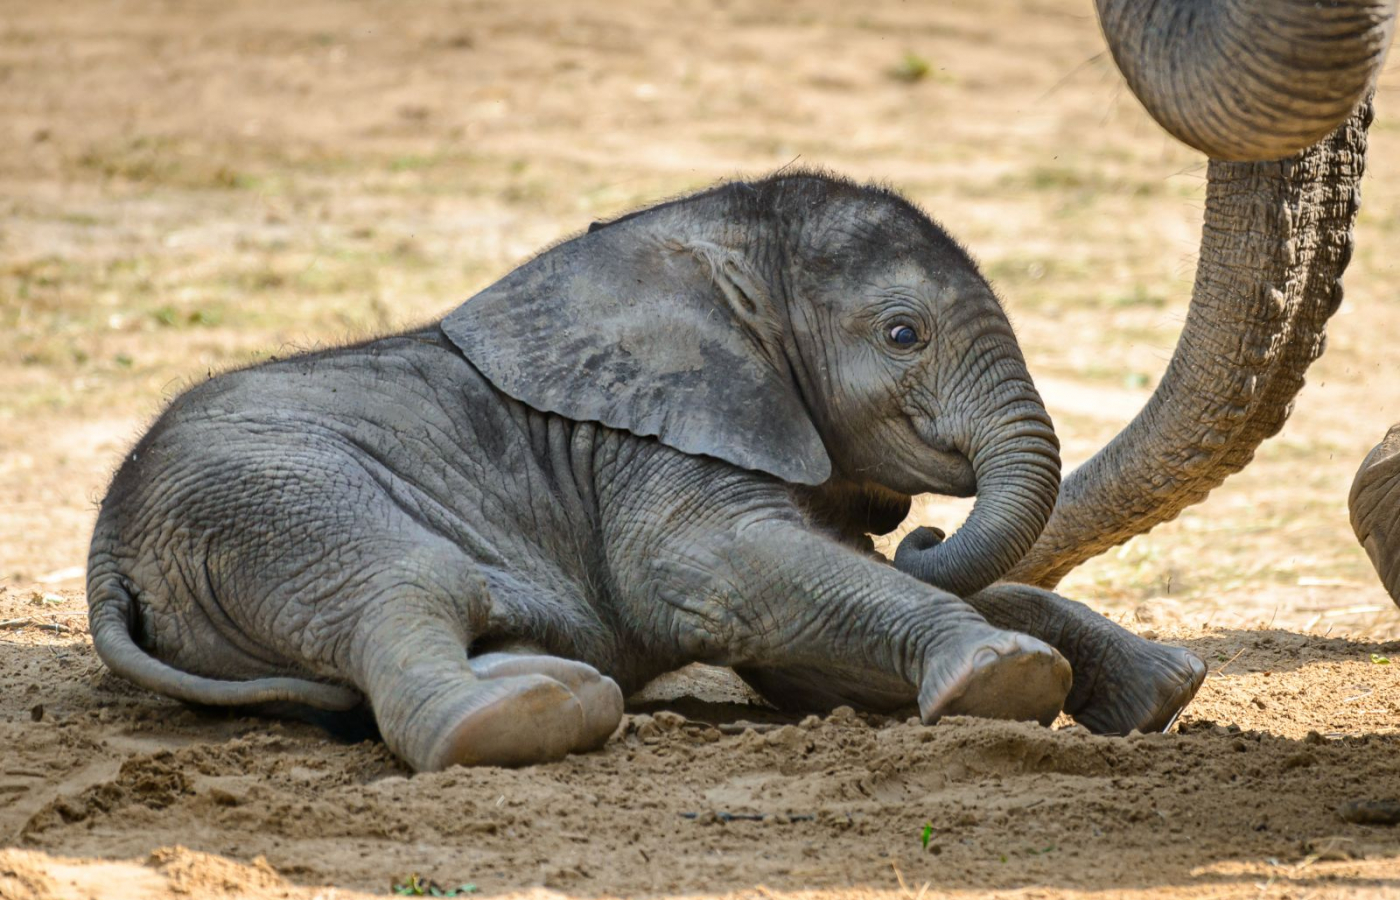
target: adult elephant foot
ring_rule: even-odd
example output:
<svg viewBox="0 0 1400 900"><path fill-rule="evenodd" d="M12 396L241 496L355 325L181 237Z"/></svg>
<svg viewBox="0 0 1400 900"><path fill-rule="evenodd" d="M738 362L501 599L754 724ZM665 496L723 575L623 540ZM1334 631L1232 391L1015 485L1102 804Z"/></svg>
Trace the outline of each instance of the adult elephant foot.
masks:
<svg viewBox="0 0 1400 900"><path fill-rule="evenodd" d="M1359 467L1349 494L1348 500L1352 527L1392 599L1400 605L1400 541L1399 516L1400 506L1400 423L1390 429L1381 443L1371 450Z"/></svg>
<svg viewBox="0 0 1400 900"><path fill-rule="evenodd" d="M1047 726L1057 717L1071 691L1072 675L1070 663L1050 645L1025 634L989 629L986 634L964 639L956 649L940 653L925 673L919 696L919 705L923 722L932 723L945 716L960 715L1025 721L1033 720Z"/></svg>
<svg viewBox="0 0 1400 900"><path fill-rule="evenodd" d="M1165 730L1194 696L1208 674L1204 663L1185 649L1153 642L1130 632L1086 606L1042 589L1016 584L996 584L967 600L994 625L1030 633L1050 643L1068 659L1075 677L1063 709L1095 734L1126 734L1134 730L1145 732Z"/></svg>

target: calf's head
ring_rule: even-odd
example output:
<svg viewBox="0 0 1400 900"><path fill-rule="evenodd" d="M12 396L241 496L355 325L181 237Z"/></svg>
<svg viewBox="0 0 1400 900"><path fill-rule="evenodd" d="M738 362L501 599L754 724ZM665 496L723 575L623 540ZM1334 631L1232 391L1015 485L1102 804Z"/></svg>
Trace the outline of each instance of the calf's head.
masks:
<svg viewBox="0 0 1400 900"><path fill-rule="evenodd" d="M1058 445L1002 308L966 253L926 216L892 192L802 172L751 183L738 182L625 216L545 252L462 305L442 322L443 331L502 392L536 409L609 426L797 484L819 485L834 477L900 495L931 492L978 498L959 533L937 546L902 548L901 567L956 593L970 593L997 579L1025 553L1045 525L1059 488Z"/></svg>

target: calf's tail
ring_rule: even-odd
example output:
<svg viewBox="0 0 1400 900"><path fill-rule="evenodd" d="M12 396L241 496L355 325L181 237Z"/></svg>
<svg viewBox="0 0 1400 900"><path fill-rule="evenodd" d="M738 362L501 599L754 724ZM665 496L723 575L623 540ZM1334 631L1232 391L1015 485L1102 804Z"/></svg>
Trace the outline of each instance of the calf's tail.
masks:
<svg viewBox="0 0 1400 900"><path fill-rule="evenodd" d="M288 677L276 677L237 681L212 679L180 671L158 660L139 647L132 636L131 626L134 619L134 601L114 566L90 567L88 581L89 624L95 650L106 665L119 675L146 689L190 703L221 706L238 706L281 702L299 704L327 711L350 710L361 703L361 693L347 687Z"/></svg>

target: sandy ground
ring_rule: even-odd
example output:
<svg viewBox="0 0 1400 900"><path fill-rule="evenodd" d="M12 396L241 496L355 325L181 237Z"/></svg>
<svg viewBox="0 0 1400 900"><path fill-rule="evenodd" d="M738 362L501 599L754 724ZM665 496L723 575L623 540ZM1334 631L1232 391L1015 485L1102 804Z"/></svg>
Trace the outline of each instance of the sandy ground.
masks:
<svg viewBox="0 0 1400 900"><path fill-rule="evenodd" d="M525 771L473 770L411 777L376 743L338 744L309 726L191 711L108 676L88 642L80 574L96 502L117 459L170 395L216 369L418 322L442 313L537 250L597 219L728 176L765 173L795 160L897 185L964 239L1004 295L1072 466L1103 444L1137 410L1165 368L1188 298L1204 185L1202 159L1168 139L1139 111L1104 53L1088 0L618 2L121 2L28 3L0 1L0 500L0 899L381 896L415 873L448 889L471 883L480 894L927 898L992 890L1014 896L1295 897L1400 894L1400 840L1391 828L1343 821L1342 803L1400 797L1400 619L1348 530L1344 496L1357 463L1400 414L1396 245L1400 235L1400 73L1383 77L1349 294L1289 425L1244 473L1177 520L1075 571L1061 587L1135 629L1193 648L1212 673L1173 735L1104 739L1075 730L956 720L932 728L847 715L788 722L751 705L725 672L704 669L653 687L603 752ZM967 504L929 499L915 510L918 521L955 525Z"/></svg>

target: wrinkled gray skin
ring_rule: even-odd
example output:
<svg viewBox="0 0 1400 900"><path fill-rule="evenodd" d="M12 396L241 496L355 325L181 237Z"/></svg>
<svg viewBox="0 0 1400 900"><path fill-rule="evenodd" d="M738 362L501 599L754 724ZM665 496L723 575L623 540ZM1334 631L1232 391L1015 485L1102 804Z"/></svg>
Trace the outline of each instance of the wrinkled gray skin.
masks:
<svg viewBox="0 0 1400 900"><path fill-rule="evenodd" d="M1361 543L1388 593L1400 605L1400 423L1390 429L1383 440L1364 459L1356 475L1349 493L1350 520L1357 539Z"/></svg>
<svg viewBox="0 0 1400 900"><path fill-rule="evenodd" d="M94 646L111 668L140 684L191 703L292 704L341 711L367 701L389 746L415 768L540 762L601 745L619 722L624 694L692 660L733 666L779 706L919 707L926 722L954 713L1050 721L1065 705L1101 731L1157 724L1187 700L1203 673L1180 651L1158 651L1082 608L1034 588L982 588L1018 559L1043 527L1058 488L1057 442L998 301L964 253L941 230L896 195L803 173L722 187L611 222L545 253L425 329L219 375L177 398L120 467L98 517L88 571ZM868 534L895 528L916 492L973 493L978 507L955 538L921 553L928 571L965 592L969 602L916 580L870 554Z"/></svg>
<svg viewBox="0 0 1400 900"><path fill-rule="evenodd" d="M1341 302L1341 276L1350 258L1371 110L1368 96L1390 44L1395 24L1395 0L1285 0L1259 5L1240 0L1179 0L1151 5L1138 0L1097 0L1114 57L1147 109L1173 134L1211 155L1205 232L1191 313L1171 366L1148 408L1111 445L1067 480L1055 516L1033 549L1010 576L1049 587L1081 561L1175 516L1248 462L1257 444L1283 426L1306 369L1325 347L1324 325ZM1359 466L1348 497L1351 525L1389 594L1400 605L1400 425L1395 425Z"/></svg>
<svg viewBox="0 0 1400 900"><path fill-rule="evenodd" d="M1046 720L1060 704L1099 731L1159 726L1188 700L1204 673L1194 657L1136 639L1071 601L997 577L1050 587L1081 561L1173 517L1247 463L1260 442L1280 429L1341 297L1340 278L1350 257L1373 85L1393 30L1395 1L1097 0L1107 40L1132 89L1165 128L1212 157L1197 284L1180 345L1150 404L1111 444L1068 478L1048 524L1058 473L1053 438L990 292L946 239L887 196L786 179L729 189L641 214L555 249L473 300L437 328L222 376L179 398L120 470L98 521L88 579L95 645L112 668L147 686L196 703L291 703L339 710L368 699L390 746L420 769L460 762L530 762L597 745L616 721L623 688L692 659L732 663L777 704L892 706L917 698L926 721L954 711ZM867 535L894 527L915 491L969 492L980 498L969 523L944 545L932 529L914 531L890 568L869 556ZM883 341L895 308L925 330L903 351ZM643 305L649 329L633 329L618 304Z"/></svg>
<svg viewBox="0 0 1400 900"><path fill-rule="evenodd" d="M1394 32L1396 0L1095 0L1107 43L1129 86L1149 113L1168 131L1210 156L1204 225L1190 310L1173 358L1147 406L1106 447L1065 478L1053 516L1028 553L1004 577L1051 589L1075 566L1172 518L1248 464L1259 444L1283 427L1308 367L1325 349L1325 325L1342 301L1341 277L1351 257L1371 111L1369 98ZM1400 600L1400 492L1394 488L1395 451L1378 448L1359 475L1352 493L1352 522L1393 594ZM922 575L917 550L933 541L916 531L903 569Z"/></svg>

